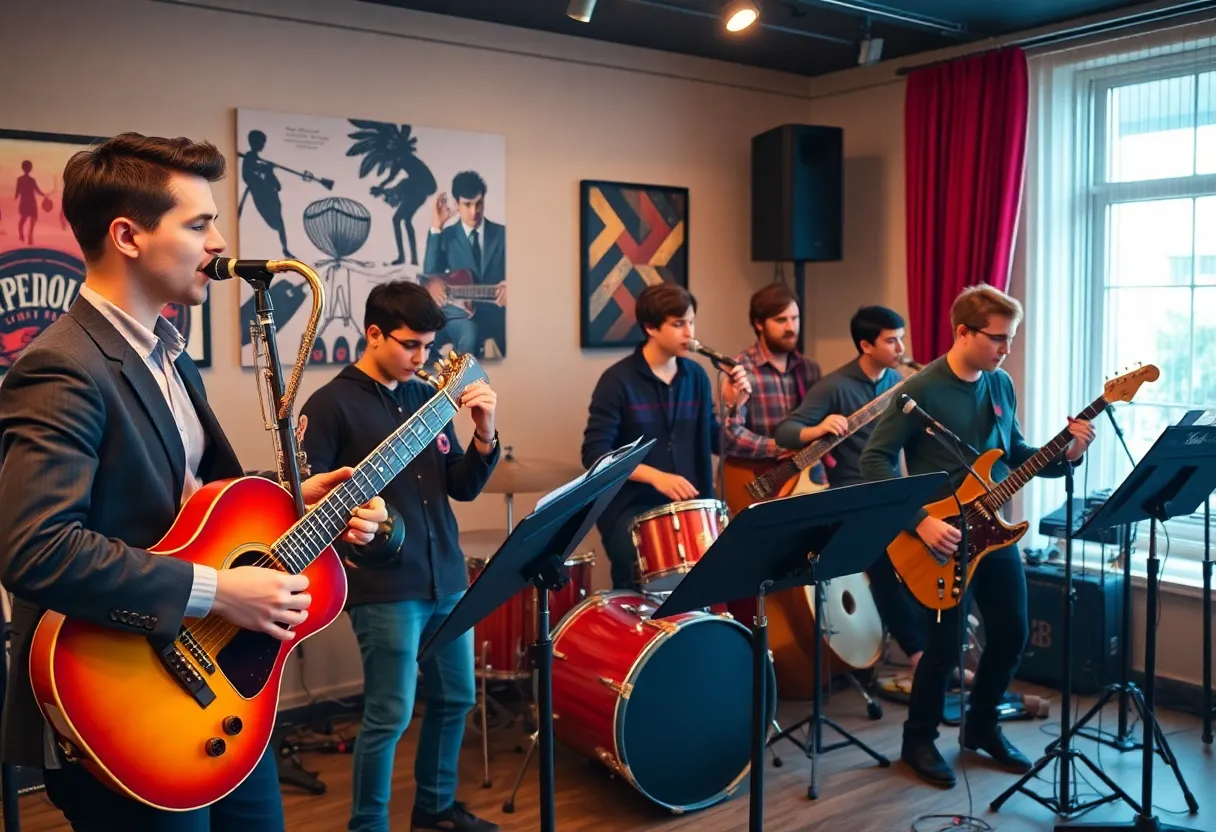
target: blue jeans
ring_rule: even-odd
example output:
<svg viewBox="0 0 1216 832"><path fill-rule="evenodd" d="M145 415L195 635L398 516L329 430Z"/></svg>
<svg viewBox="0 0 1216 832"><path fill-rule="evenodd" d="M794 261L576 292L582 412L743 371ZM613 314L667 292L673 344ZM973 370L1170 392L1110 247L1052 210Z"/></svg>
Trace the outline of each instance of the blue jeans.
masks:
<svg viewBox="0 0 1216 832"><path fill-rule="evenodd" d="M60 810L75 832L116 832L130 830L145 832L282 832L286 829L278 778L276 749L268 747L255 769L235 790L209 807L186 812L161 811L120 795L97 780L80 765L69 763L60 769L43 770L47 797Z"/></svg>
<svg viewBox="0 0 1216 832"><path fill-rule="evenodd" d="M421 665L416 660L421 647L441 625L463 595L464 591L441 599L358 604L348 610L360 648L364 673L364 706L362 722L353 753L353 793L349 832L388 832L393 765L397 745L412 717L419 668L425 685L426 706L415 759L416 807L431 814L447 809L455 800L458 778L458 760L468 713L475 704L474 637L472 628Z"/></svg>

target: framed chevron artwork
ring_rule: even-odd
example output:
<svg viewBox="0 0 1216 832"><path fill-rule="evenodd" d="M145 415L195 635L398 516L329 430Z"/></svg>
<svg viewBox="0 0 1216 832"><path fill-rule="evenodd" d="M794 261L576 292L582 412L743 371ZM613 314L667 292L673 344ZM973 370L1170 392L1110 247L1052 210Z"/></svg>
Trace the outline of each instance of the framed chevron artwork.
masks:
<svg viewBox="0 0 1216 832"><path fill-rule="evenodd" d="M685 188L589 180L580 182L580 271L581 347L586 348L632 347L644 338L635 320L634 305L638 294L648 285L666 281L688 288L688 220L689 190Z"/></svg>

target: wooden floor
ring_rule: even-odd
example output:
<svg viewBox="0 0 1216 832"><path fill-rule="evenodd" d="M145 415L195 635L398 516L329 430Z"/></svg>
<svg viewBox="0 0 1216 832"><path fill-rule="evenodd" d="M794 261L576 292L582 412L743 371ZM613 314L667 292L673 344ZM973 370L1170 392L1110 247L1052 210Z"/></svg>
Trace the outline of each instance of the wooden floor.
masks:
<svg viewBox="0 0 1216 832"><path fill-rule="evenodd" d="M955 763L960 785L950 791L935 790L912 777L898 760L901 723L907 711L900 705L883 702L884 718L870 722L858 697L846 690L836 693L825 712L892 760L892 768L881 768L854 746L836 750L820 757L818 801L806 798L811 764L794 745L784 741L775 747L785 765L765 767L765 828L771 832L818 829L845 832L895 832L899 830L938 830L948 824L941 820L915 821L925 814L972 814L1004 832L1053 829L1055 815L1025 795L1014 794L997 814L988 805L1018 779L988 767L980 756L968 754L965 770ZM698 832L739 832L748 828L748 783L746 778L733 798L703 811L677 816L655 806L620 779L613 779L597 764L584 760L559 744L556 752L557 828L564 831L691 830ZM514 814L502 812L523 756L515 747L526 740L518 726L491 726L491 788L482 788L481 744L476 732L468 732L461 763L462 781L459 795L477 814L499 823L503 830L538 830L538 769L533 759L518 795ZM1161 726L1179 759L1185 779L1200 803L1199 814L1189 816L1173 773L1157 758L1153 802L1162 821L1197 830L1216 830L1216 767L1211 748L1201 743L1199 719L1172 712L1162 712ZM294 832L339 832L346 827L351 781L349 755L306 754L305 766L319 773L329 790L314 797L284 786L288 828ZM1141 752L1121 753L1083 738L1074 745L1139 800ZM416 721L399 748L392 813L394 830L409 830ZM1008 737L1034 759L1059 730L1059 703L1053 700L1050 719L1003 723ZM48 832L68 829L41 792L21 797L22 832ZM1127 821L1135 814L1126 804L1118 802L1094 809L1081 819ZM782 703L778 718L785 726L807 714L803 703ZM948 760L956 761L957 733L947 734L938 743ZM1040 779L1027 785L1039 795L1053 795L1052 779ZM1095 787L1080 781L1080 796L1096 794ZM1112 706L1102 727L1109 730L1114 726ZM1021 685L1021 689L1053 696L1050 692ZM1090 771L1083 771L1090 783L1100 785ZM964 770L970 786L971 803L962 777ZM836 737L828 728L825 743Z"/></svg>

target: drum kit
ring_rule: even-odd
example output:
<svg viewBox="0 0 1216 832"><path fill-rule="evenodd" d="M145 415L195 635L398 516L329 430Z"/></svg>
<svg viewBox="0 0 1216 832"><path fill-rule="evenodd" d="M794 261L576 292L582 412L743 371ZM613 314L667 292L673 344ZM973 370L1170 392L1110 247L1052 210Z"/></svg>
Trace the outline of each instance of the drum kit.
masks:
<svg viewBox="0 0 1216 832"><path fill-rule="evenodd" d="M751 768L752 632L725 607L693 611L658 620L650 616L715 542L730 519L725 502L700 499L669 503L637 516L631 523L639 590L592 590L593 551L578 552L565 560L570 583L550 596L554 663L552 686L555 736L576 753L599 763L654 803L676 813L704 809L732 796ZM534 683L529 651L536 638L536 588L520 591L474 628L482 700L481 721L485 784L488 788L488 683ZM573 465L516 457L508 447L483 491L506 496L508 529L465 531L459 537L472 583L513 528L513 496L551 490L584 472ZM854 669L877 662L882 648L868 643L873 628L868 620L861 638L848 635L847 620L859 613L858 587L826 588L825 615L840 622L825 635L826 654ZM774 727L781 668L770 651L767 718ZM515 796L537 746L535 730L504 810L513 813Z"/></svg>

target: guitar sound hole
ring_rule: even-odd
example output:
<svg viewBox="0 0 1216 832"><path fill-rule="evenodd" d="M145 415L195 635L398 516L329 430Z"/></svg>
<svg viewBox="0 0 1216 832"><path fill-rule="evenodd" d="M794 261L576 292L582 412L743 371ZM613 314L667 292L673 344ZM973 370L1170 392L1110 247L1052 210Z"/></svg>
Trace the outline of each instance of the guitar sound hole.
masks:
<svg viewBox="0 0 1216 832"><path fill-rule="evenodd" d="M233 686L241 696L248 698L255 696L264 688L283 643L268 634L243 629L239 629L234 637L223 647L215 658L217 663ZM263 551L251 550L241 554L232 561L229 568L241 566L272 566L269 555Z"/></svg>

